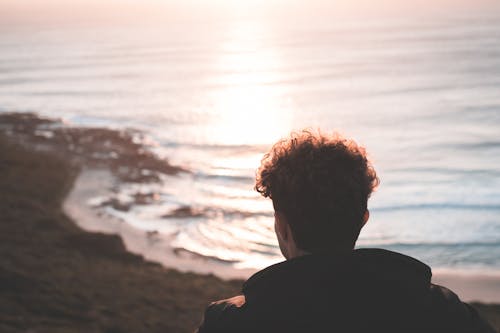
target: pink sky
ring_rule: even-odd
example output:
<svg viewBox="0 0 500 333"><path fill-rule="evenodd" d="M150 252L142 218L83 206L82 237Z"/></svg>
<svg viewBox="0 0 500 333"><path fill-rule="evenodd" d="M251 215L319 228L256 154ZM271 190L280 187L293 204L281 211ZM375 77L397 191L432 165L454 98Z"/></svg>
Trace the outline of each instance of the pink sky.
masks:
<svg viewBox="0 0 500 333"><path fill-rule="evenodd" d="M460 12L467 13L474 10L480 11L486 9L490 15L494 10L500 12L500 0L431 0L413 1L387 0L342 0L338 1L316 0L184 0L180 1L166 0L61 0L0 0L0 18L4 23L19 22L29 23L55 21L104 20L137 21L187 19L216 19L232 17L253 18L263 16L269 16L293 19L297 17L365 16L373 16L424 15L428 14L439 15L450 12Z"/></svg>

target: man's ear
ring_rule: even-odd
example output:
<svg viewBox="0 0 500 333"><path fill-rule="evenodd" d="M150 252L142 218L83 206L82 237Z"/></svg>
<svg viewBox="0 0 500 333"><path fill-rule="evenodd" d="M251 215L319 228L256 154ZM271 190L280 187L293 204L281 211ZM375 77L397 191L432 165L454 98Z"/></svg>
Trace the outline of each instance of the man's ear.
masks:
<svg viewBox="0 0 500 333"><path fill-rule="evenodd" d="M275 212L275 214L276 232L278 232L280 236L283 240L287 241L290 235L289 236L289 231L288 222L285 216L280 212Z"/></svg>
<svg viewBox="0 0 500 333"><path fill-rule="evenodd" d="M366 224L369 218L370 214L368 209L367 209L364 214L363 219L362 227Z"/></svg>

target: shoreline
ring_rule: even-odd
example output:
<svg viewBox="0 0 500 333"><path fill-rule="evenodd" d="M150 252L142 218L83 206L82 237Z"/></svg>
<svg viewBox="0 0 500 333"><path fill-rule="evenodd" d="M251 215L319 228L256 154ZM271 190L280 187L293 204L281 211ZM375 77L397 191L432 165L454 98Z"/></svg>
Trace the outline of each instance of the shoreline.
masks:
<svg viewBox="0 0 500 333"><path fill-rule="evenodd" d="M94 197L108 197L111 188L116 181L110 171L105 169L85 168L80 172L75 181L72 189L64 201L63 208L66 214L83 230L117 235L122 238L125 246L130 252L143 256L145 259L160 263L165 267L178 270L182 272L188 272L200 274L213 274L225 280L238 279L247 279L257 270L247 269L236 269L229 264L218 260L191 253L185 250L173 248L170 244L174 236L148 232L134 227L116 217L106 213L104 207L94 208L87 203Z"/></svg>
<svg viewBox="0 0 500 333"><path fill-rule="evenodd" d="M0 132L0 150L2 158L0 184L0 210L2 214L0 221L0 316L0 332L52 332L56 333L77 332L95 333L110 332L193 332L200 322L205 307L212 301L233 296L240 291L242 280L224 281L212 275L185 273L163 267L128 251L119 236L83 230L63 212L63 204L80 170L76 165L52 152L43 152L17 144Z"/></svg>
<svg viewBox="0 0 500 333"><path fill-rule="evenodd" d="M82 170L75 180L73 187L64 201L63 208L67 215L82 229L88 231L117 235L121 237L128 251L142 256L146 259L159 263L167 268L199 274L212 274L224 280L238 279L245 280L258 270L251 269L237 269L227 263L174 249L169 243L174 235L149 235L146 231L137 229L116 217L109 215L102 209L95 209L88 204L89 200L97 196L106 196L116 180L113 177L112 173L105 169L91 169L87 168ZM500 303L500 272L486 272L446 269L433 269L432 282L447 287L459 295L462 300L469 302Z"/></svg>
<svg viewBox="0 0 500 333"><path fill-rule="evenodd" d="M0 211L4 212L0 226L0 319L0 331L13 332L39 331L44 332L71 332L77 330L85 332L193 332L200 320L204 309L209 302L234 296L241 288L242 280L223 280L213 274L184 273L175 268L167 268L149 260L149 256L138 255L131 252L149 246L147 234L95 210L85 202L85 197L93 197L113 185L113 172L100 164L77 164L70 157L49 149L41 150L36 144L28 141L18 142L10 135L4 135L4 125L0 133L0 150L4 159L0 166L5 176L0 178ZM473 303L474 307L498 329L500 328L500 305ZM464 276L457 280L453 273L446 285L467 300L451 283L455 281L471 291L471 284L477 277ZM486 294L492 295L496 280L485 278L479 285ZM176 257L175 251L164 251L166 247L158 247L158 251L172 260ZM192 272L192 259L176 261ZM438 273L433 280L442 279ZM150 252L153 261L155 251Z"/></svg>
<svg viewBox="0 0 500 333"><path fill-rule="evenodd" d="M153 153L146 134L134 129L119 130L102 128L72 126L59 119L46 118L33 113L0 113L0 130L13 142L30 150L46 152L67 160L80 170L63 204L64 211L84 230L119 235L129 251L161 264L165 267L200 274L214 274L226 280L235 279L248 279L256 270L250 269L237 269L231 266L229 262L191 252L181 247L175 248L170 245L175 235L168 235L154 231L141 230L106 212L110 208L126 212L135 205L147 204L154 200L155 193L135 193L131 202L124 202L117 198L112 192L121 185L128 184L151 185L163 183L162 177L191 172L182 166L174 165L167 160L159 157ZM178 215L184 217L198 213L188 208L167 212L173 216ZM89 206L89 200L97 198L106 198L96 207Z"/></svg>
<svg viewBox="0 0 500 333"><path fill-rule="evenodd" d="M0 118L1 129L15 142L29 149L48 152L69 160L80 169L71 189L63 202L63 209L80 228L88 231L119 235L123 240L125 247L132 253L140 255L147 259L161 264L165 267L199 274L213 274L223 279L247 279L258 269L238 269L227 262L193 253L181 248L173 248L170 244L175 235L160 234L156 231L149 232L135 227L106 212L107 207L127 210L138 201L128 205L122 202L108 201L99 207L89 206L89 200L98 197L110 198L112 190L117 184L124 183L152 184L161 182L161 174L174 175L178 173L190 171L180 166L171 165L168 161L159 158L149 151L143 141L148 141L144 133L131 129L121 131L102 128L83 128L69 126L60 120L46 118L30 113L1 113ZM434 269L432 281L449 287L466 301L495 302L500 304L500 272L485 272L448 269ZM147 201L148 197L140 199Z"/></svg>
<svg viewBox="0 0 500 333"><path fill-rule="evenodd" d="M60 120L46 118L30 113L0 113L1 130L13 141L29 149L48 152L69 160L80 169L63 203L63 209L81 229L89 231L117 235L121 237L127 250L169 268L201 274L213 274L225 280L249 278L257 269L237 269L228 262L193 253L181 248L175 248L170 245L175 235L161 234L155 231L149 232L135 227L106 212L107 207L126 210L135 204L142 204L148 200L148 194L129 204L109 200L100 207L92 207L88 201L97 197L106 198L112 197L111 192L120 183L154 184L162 182L161 175L172 175L190 171L180 166L171 165L168 161L157 157L149 151L143 141L148 141L144 133L131 129L121 131L102 128L83 128L69 126ZM466 301L496 302L500 304L500 272L485 272L445 269L434 269L432 281L449 287Z"/></svg>

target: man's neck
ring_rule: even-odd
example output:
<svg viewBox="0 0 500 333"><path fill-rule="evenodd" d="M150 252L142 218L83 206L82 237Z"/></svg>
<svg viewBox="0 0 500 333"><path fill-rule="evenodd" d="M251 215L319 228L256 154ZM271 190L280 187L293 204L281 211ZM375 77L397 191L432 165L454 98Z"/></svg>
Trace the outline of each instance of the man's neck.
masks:
<svg viewBox="0 0 500 333"><path fill-rule="evenodd" d="M287 260L299 257L310 254L310 252L308 252L296 247L292 247L288 249L288 252L286 258Z"/></svg>

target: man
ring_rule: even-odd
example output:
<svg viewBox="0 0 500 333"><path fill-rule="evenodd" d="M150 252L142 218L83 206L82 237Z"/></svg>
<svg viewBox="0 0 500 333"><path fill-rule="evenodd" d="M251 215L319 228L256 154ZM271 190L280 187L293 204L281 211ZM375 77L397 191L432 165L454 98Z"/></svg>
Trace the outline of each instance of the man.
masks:
<svg viewBox="0 0 500 333"><path fill-rule="evenodd" d="M494 332L472 307L460 301L458 297L446 288L432 284L430 268L412 257L381 249L353 249L360 231L370 217L366 202L379 182L375 170L367 158L365 150L354 142L337 135L325 135L303 131L276 143L264 157L257 174L255 189L264 196L272 199L275 215L275 230L281 252L287 260L255 273L243 286L242 295L213 303L206 310L204 319L199 329L199 333L218 332L453 332Z"/></svg>

